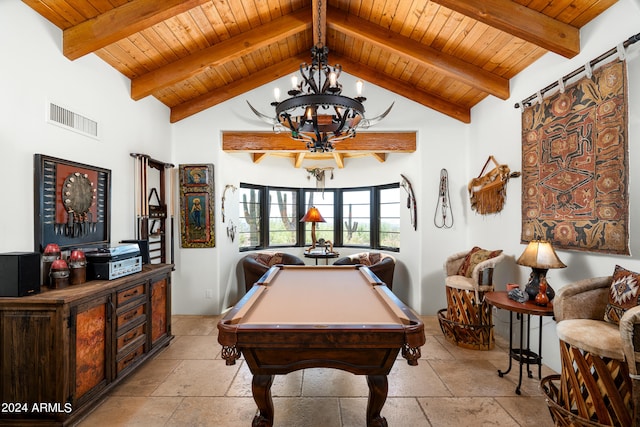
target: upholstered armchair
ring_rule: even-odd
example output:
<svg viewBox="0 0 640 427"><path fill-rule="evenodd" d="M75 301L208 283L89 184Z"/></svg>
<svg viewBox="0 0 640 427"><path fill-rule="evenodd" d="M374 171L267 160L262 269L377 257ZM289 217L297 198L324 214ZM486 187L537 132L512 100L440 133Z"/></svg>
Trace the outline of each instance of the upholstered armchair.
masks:
<svg viewBox="0 0 640 427"><path fill-rule="evenodd" d="M558 290L553 301L555 319L557 323L556 331L560 342L561 374L543 378L541 385L548 398L549 409L557 425L601 425L640 426L639 413L640 397L640 307L635 305L638 295L633 296L633 307L617 312L622 317L608 313L609 320L605 320L605 314L610 308L610 293L612 283L619 275L617 266L613 276L591 278L568 284ZM638 282L618 278L615 288L621 295L630 290L638 291Z"/></svg>
<svg viewBox="0 0 640 427"><path fill-rule="evenodd" d="M254 284L273 266L278 264L291 265L305 265L304 261L297 256L282 252L254 252L243 257L242 261L246 291L249 291Z"/></svg>
<svg viewBox="0 0 640 427"><path fill-rule="evenodd" d="M446 286L473 291L477 296L480 292L493 291L493 271L496 265L504 259L505 255L500 251L486 251L492 254L496 254L488 258L483 258L480 255L476 262L466 257L470 254L470 251L459 252L448 257L445 262L444 266ZM465 262L469 262L465 272L471 271L471 274L460 274Z"/></svg>
<svg viewBox="0 0 640 427"><path fill-rule="evenodd" d="M444 264L445 284L447 307L438 311L438 317L441 329L447 340L461 347L482 350L491 350L494 346L493 325L491 307L484 299L484 293L494 290L493 281L493 270L505 257L501 250L490 251L475 247L471 250L456 253L448 257Z"/></svg>
<svg viewBox="0 0 640 427"><path fill-rule="evenodd" d="M396 259L392 255L376 252L363 252L343 257L336 260L332 265L352 265L361 264L369 267L372 272L383 282L385 283L388 288L392 290L393 282L393 277L395 269Z"/></svg>

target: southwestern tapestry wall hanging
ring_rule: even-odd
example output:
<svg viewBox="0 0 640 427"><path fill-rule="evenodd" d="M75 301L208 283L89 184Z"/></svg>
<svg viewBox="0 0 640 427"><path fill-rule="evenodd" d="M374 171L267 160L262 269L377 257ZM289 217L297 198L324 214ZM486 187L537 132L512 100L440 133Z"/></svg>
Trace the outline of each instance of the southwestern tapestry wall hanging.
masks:
<svg viewBox="0 0 640 427"><path fill-rule="evenodd" d="M197 165L179 165L180 187L181 233L181 247L188 248L194 248L215 247L214 218L214 191L213 164L199 164Z"/></svg>
<svg viewBox="0 0 640 427"><path fill-rule="evenodd" d="M535 239L547 239L556 248L615 254L629 254L627 103L626 65L625 61L617 60L594 71L592 76L583 78L556 94L523 110L522 118L522 154L523 158L522 223L522 243Z"/></svg>

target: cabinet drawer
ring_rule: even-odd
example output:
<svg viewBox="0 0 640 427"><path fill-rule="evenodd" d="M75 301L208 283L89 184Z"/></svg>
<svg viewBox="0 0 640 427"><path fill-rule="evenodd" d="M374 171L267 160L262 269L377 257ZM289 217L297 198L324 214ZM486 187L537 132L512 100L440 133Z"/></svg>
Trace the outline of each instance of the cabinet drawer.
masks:
<svg viewBox="0 0 640 427"><path fill-rule="evenodd" d="M144 343L139 346L131 352L125 355L122 359L118 360L117 365L117 375L131 365L139 359L145 354L144 347Z"/></svg>
<svg viewBox="0 0 640 427"><path fill-rule="evenodd" d="M143 322L146 317L146 302L123 312L117 315L116 324L117 330L123 329L130 323L139 322Z"/></svg>
<svg viewBox="0 0 640 427"><path fill-rule="evenodd" d="M134 342L138 338L145 335L145 327L146 323L142 323L142 324L129 331L118 338L117 339L117 346L116 351L118 352L128 345Z"/></svg>
<svg viewBox="0 0 640 427"><path fill-rule="evenodd" d="M138 285L118 292L117 293L117 297L116 299L117 303L117 307L121 307L132 301L145 295L145 285L146 284L142 283Z"/></svg>

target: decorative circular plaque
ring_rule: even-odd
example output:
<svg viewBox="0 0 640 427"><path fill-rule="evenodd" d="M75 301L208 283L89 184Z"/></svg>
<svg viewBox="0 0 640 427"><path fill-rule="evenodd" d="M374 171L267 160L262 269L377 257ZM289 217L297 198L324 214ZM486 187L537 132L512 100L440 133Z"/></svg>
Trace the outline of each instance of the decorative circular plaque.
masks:
<svg viewBox="0 0 640 427"><path fill-rule="evenodd" d="M89 179L87 174L82 174L78 172L74 172L65 179L62 189L62 196L63 204L67 212L82 215L88 212L91 207L95 202L96 196L96 190L93 184Z"/></svg>

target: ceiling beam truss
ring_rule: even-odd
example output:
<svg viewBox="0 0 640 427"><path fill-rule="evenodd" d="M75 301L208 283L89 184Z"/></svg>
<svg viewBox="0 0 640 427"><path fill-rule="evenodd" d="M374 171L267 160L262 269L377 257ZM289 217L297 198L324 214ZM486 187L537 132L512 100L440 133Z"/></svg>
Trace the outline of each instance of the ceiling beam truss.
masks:
<svg viewBox="0 0 640 427"><path fill-rule="evenodd" d="M567 58L572 58L580 52L580 34L579 29L535 11L510 0L430 0L457 12L541 47L546 50L554 52Z"/></svg>
<svg viewBox="0 0 640 427"><path fill-rule="evenodd" d="M63 35L63 53L69 60L74 60L134 34L174 16L187 11L210 1L211 0L165 0L161 2L154 0L134 0L88 20L64 30Z"/></svg>
<svg viewBox="0 0 640 427"><path fill-rule="evenodd" d="M296 73L303 62L309 62L312 45L322 44L330 48L330 60L340 64L349 74L465 123L471 120L471 108L490 95L505 100L510 97L509 80L549 51L571 59L580 52L580 29L614 4L616 0L544 0L539 1L503 0L401 0L397 2L334 0L244 0L240 2L199 0L21 0L62 31L62 53L71 61L93 52L131 80L131 98L137 100L152 95L171 109L170 120L176 122L282 77ZM339 164L354 153L334 153L334 160ZM311 157L299 153L295 163L301 163ZM380 153L379 159L384 160L384 151L370 151Z"/></svg>
<svg viewBox="0 0 640 427"><path fill-rule="evenodd" d="M259 162L269 155L283 156L292 158L295 167L300 168L305 160L333 160L339 168L344 168L346 159L352 157L371 156L380 162L384 162L390 153L412 153L416 151L416 132L358 132L355 138L347 139L336 143L336 148L333 152L319 153L309 153L304 143L291 139L290 134L266 132L224 131L222 135L222 150L228 153L250 153L255 164Z"/></svg>

